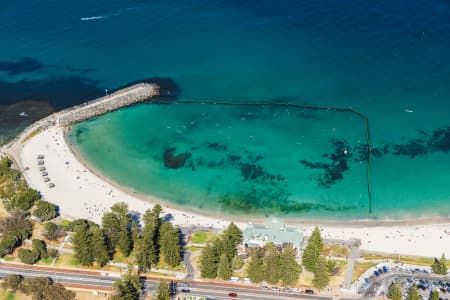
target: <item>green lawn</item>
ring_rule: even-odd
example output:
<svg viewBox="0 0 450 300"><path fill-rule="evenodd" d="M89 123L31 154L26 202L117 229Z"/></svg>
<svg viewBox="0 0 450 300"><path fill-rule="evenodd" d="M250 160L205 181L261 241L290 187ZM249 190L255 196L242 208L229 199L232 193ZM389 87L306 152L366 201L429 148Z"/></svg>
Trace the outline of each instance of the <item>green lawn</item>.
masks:
<svg viewBox="0 0 450 300"><path fill-rule="evenodd" d="M409 256L404 256L400 255L400 256L393 254L384 254L366 253L361 254L361 258L368 260L385 260L390 259L396 262L425 266L430 266L434 262L434 258L429 257ZM448 267L450 268L450 262L447 263Z"/></svg>
<svg viewBox="0 0 450 300"><path fill-rule="evenodd" d="M349 247L337 245L324 245L324 247L322 253L324 256L343 257L348 257L350 252L348 248Z"/></svg>
<svg viewBox="0 0 450 300"><path fill-rule="evenodd" d="M203 244L208 242L212 240L218 235L212 232L198 231L200 232L196 232L191 235L191 239L190 242L194 244Z"/></svg>
<svg viewBox="0 0 450 300"><path fill-rule="evenodd" d="M51 264L53 260L53 258L49 257L47 258L43 258L39 260L36 264L41 265L51 265Z"/></svg>
<svg viewBox="0 0 450 300"><path fill-rule="evenodd" d="M78 267L80 266L80 262L79 261L74 255L75 254L66 253L62 253L58 258L55 264L57 266L65 266Z"/></svg>
<svg viewBox="0 0 450 300"><path fill-rule="evenodd" d="M203 247L193 246L189 246L185 247L185 250L191 252L200 251L204 249Z"/></svg>
<svg viewBox="0 0 450 300"><path fill-rule="evenodd" d="M4 260L8 262L12 262L19 261L19 259L15 256L11 255L7 255L3 257Z"/></svg>
<svg viewBox="0 0 450 300"><path fill-rule="evenodd" d="M167 264L164 260L164 256L162 254L160 257L160 260L156 267L160 269L163 269L173 271L177 271L184 272L185 270L184 266L182 265L181 264L175 267L172 267Z"/></svg>
<svg viewBox="0 0 450 300"><path fill-rule="evenodd" d="M376 265L375 263L367 262L359 263L361 262L355 262L354 269L353 273L352 280L353 281L357 280L365 271L372 267Z"/></svg>
<svg viewBox="0 0 450 300"><path fill-rule="evenodd" d="M0 291L0 300L14 300L16 299L14 294L10 292L4 291Z"/></svg>
<svg viewBox="0 0 450 300"><path fill-rule="evenodd" d="M207 300L207 298L205 297L187 296L186 296L182 299L185 300Z"/></svg>

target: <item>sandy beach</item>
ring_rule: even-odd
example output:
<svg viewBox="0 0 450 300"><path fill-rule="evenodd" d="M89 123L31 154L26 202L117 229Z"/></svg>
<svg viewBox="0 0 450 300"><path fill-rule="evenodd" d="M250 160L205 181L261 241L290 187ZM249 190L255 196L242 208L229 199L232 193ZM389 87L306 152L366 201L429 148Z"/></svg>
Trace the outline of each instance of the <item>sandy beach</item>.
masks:
<svg viewBox="0 0 450 300"><path fill-rule="evenodd" d="M16 149L15 158L24 170L24 175L31 186L42 193L43 198L58 205L63 216L73 218L85 218L100 223L103 213L109 209L114 203L121 202L127 203L131 211L142 213L147 209L152 207L154 203L163 203L164 212L172 214L174 223L181 226L191 226L212 227L218 230L223 229L231 221L235 221L241 228L245 228L246 223L241 220L232 220L228 215L221 218L186 211L182 209L172 207L159 199L146 196L144 200L141 196L127 191L96 174L75 156L70 147L66 142L63 128L56 124L41 132ZM318 224L323 231L323 237L331 239L347 239L356 238L361 240L361 249L365 250L390 253L397 253L405 255L434 256L439 256L443 253L450 257L450 223L410 224L402 224L396 225L389 222L385 225L379 225L381 221L377 221L378 226L350 223L346 225L342 223L330 224ZM51 180L56 185L51 189L44 181L37 164L37 155L44 155L45 167ZM300 219L298 223L303 225L305 235L309 235L313 227L313 224L304 224Z"/></svg>

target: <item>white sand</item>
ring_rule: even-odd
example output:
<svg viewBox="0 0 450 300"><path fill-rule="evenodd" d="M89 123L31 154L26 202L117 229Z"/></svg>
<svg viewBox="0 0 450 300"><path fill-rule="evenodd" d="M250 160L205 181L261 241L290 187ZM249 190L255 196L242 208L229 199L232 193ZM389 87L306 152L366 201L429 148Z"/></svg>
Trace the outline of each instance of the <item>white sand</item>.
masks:
<svg viewBox="0 0 450 300"><path fill-rule="evenodd" d="M73 154L64 139L62 129L58 127L53 127L40 133L28 141L23 148L18 159L23 167L30 167L24 172L27 180L32 187L40 191L45 199L58 205L63 215L72 218L85 218L100 223L102 214L110 208L114 203L121 202L128 203L130 210L143 213L146 209L153 207L151 203L130 195L89 171ZM370 226L363 227L358 225L327 225L321 226L324 238L337 239L359 238L363 244L360 249L383 252L425 256L439 256L443 253L450 258L450 224L428 224L426 225ZM228 219L220 219L174 209L163 205L165 213L171 213L174 218L174 223L183 226L191 225L202 226L212 226L219 229L223 228L232 220ZM45 166L51 180L56 186L51 189L44 182L39 170L36 158L38 154L45 155ZM309 235L312 227L308 224L305 228L305 235ZM235 222L244 229L245 224L241 222Z"/></svg>

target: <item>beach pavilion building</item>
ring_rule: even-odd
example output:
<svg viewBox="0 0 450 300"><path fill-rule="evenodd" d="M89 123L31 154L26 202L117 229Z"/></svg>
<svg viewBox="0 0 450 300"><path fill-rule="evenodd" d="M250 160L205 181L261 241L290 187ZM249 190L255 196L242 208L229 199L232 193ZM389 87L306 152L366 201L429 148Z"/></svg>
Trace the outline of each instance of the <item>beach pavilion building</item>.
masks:
<svg viewBox="0 0 450 300"><path fill-rule="evenodd" d="M273 218L268 220L263 224L259 224L249 223L243 232L243 242L245 247L248 248L263 247L268 242L273 242L278 247L285 248L289 243L295 248L298 254L300 254L302 249L304 237L302 228L298 226L294 227L286 226L284 222L279 219Z"/></svg>

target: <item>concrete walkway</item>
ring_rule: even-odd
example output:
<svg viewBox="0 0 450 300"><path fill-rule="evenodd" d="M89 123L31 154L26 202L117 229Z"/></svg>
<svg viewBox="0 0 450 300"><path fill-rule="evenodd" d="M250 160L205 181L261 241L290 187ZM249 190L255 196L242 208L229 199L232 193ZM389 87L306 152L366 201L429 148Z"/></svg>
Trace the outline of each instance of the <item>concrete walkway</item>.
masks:
<svg viewBox="0 0 450 300"><path fill-rule="evenodd" d="M360 250L358 245L352 245L348 248L350 249L350 254L347 263L347 267L344 280L343 287L345 289L350 289L354 270L355 261L359 258L359 254Z"/></svg>

